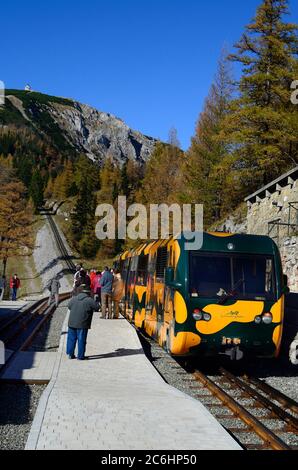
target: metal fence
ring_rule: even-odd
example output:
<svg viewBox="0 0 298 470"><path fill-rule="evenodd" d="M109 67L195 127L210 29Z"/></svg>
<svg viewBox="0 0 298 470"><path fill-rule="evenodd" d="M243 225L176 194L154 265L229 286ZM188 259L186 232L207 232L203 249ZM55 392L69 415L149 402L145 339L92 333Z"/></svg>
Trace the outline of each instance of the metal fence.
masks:
<svg viewBox="0 0 298 470"><path fill-rule="evenodd" d="M286 230L281 235L286 236L298 235L298 201L292 201L288 203L288 219L286 223L280 218L275 219L268 222L268 235L272 238L276 240L278 244L281 234L281 228L286 226Z"/></svg>

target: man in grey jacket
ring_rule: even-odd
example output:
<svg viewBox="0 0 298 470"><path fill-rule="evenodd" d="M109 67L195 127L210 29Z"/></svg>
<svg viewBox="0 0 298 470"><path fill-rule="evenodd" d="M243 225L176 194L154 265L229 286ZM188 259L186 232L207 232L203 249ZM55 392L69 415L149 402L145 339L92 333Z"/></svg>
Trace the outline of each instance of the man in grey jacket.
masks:
<svg viewBox="0 0 298 470"><path fill-rule="evenodd" d="M112 318L112 291L113 279L113 275L108 267L106 265L104 272L100 281L101 287L101 292L102 314L102 318ZM106 309L108 303L108 316L106 316Z"/></svg>
<svg viewBox="0 0 298 470"><path fill-rule="evenodd" d="M48 288L50 292L50 294L48 304L49 305L54 301L55 301L55 305L57 308L59 301L59 289L61 286L59 280L60 279L59 275L56 275L50 282Z"/></svg>
<svg viewBox="0 0 298 470"><path fill-rule="evenodd" d="M78 343L78 352L77 359L81 360L85 359L85 355L86 343L88 331L91 327L92 318L94 311L98 311L98 303L93 300L90 296L90 289L86 289L86 285L81 285L78 289L79 293L70 300L68 307L70 311L68 323L68 331L66 352L69 358L71 359L75 358L74 353L77 341Z"/></svg>

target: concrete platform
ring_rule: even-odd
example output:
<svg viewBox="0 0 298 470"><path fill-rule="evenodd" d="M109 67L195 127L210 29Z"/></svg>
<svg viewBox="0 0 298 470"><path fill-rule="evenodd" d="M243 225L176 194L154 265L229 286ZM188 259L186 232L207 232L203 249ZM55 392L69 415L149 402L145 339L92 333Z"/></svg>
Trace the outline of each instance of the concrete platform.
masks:
<svg viewBox="0 0 298 470"><path fill-rule="evenodd" d="M41 383L45 383L49 382L52 376L56 360L57 354L54 352L42 352L24 351L16 353L16 354L11 363L5 371L0 377L0 381L11 382Z"/></svg>
<svg viewBox="0 0 298 470"><path fill-rule="evenodd" d="M87 355L89 359L85 361L69 360L65 354L66 330L64 326L52 378L40 400L27 442L26 449L73 449L138 450L203 449L207 450L220 449L240 449L240 447L200 402L166 384L145 356L134 328L125 319L113 320L101 320L96 313L88 336Z"/></svg>

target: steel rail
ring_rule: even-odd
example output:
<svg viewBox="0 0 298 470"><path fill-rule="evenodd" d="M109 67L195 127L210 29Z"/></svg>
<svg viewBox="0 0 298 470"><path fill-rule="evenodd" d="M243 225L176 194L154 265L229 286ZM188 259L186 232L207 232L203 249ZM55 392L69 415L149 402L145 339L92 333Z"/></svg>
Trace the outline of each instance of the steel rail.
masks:
<svg viewBox="0 0 298 470"><path fill-rule="evenodd" d="M258 402L263 404L263 405L277 416L292 426L298 431L298 419L287 412L283 409L278 406L265 397L256 390L246 383L223 368L220 368L220 371L224 377L228 379L230 383L235 384L240 388L247 394L258 401ZM273 392L271 398L274 399Z"/></svg>
<svg viewBox="0 0 298 470"><path fill-rule="evenodd" d="M55 309L55 305L54 303L49 306L45 303L42 307L41 312L39 312L41 319L31 332L29 336L27 336L20 346L10 355L8 359L4 365L0 366L0 380L8 367L19 352L25 351L32 342L34 338L43 326L45 322L49 319ZM71 297L71 292L59 294L59 303ZM31 309L36 308L35 306L31 306ZM31 313L29 308L27 313Z"/></svg>
<svg viewBox="0 0 298 470"><path fill-rule="evenodd" d="M233 412L235 416L240 418L244 422L264 441L266 447L276 450L291 450L291 448L256 418L230 396L209 378L199 371L195 371L192 375L210 390L212 394L216 397ZM259 445L254 445L255 448L260 447Z"/></svg>
<svg viewBox="0 0 298 470"><path fill-rule="evenodd" d="M266 393L271 397L274 397L274 400L278 401L280 403L288 409L292 410L294 413L298 414L298 403L278 390L275 389L263 381L257 378L253 377L251 377L245 374L244 377L246 380L253 384Z"/></svg>
<svg viewBox="0 0 298 470"><path fill-rule="evenodd" d="M35 302L31 305L23 310L22 310L16 315L11 318L6 322L0 325L0 335L19 319L25 316L29 313L35 308L37 308L41 306L41 304L46 303L48 299L48 297L46 297Z"/></svg>
<svg viewBox="0 0 298 470"><path fill-rule="evenodd" d="M70 259L70 256L65 246L61 236L57 227L55 223L50 214L46 214L48 220L54 236L56 242L59 250L63 256L65 261L68 266L68 267L73 273L75 270L75 266L74 262Z"/></svg>

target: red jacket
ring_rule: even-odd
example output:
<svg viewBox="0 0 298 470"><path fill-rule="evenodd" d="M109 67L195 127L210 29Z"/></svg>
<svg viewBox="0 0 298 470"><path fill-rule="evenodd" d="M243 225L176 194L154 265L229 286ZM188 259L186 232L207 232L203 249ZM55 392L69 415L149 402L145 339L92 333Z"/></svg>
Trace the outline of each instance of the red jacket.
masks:
<svg viewBox="0 0 298 470"><path fill-rule="evenodd" d="M92 292L94 289L94 285L96 277L96 273L95 272L91 272L89 275L91 283L91 287L90 285Z"/></svg>
<svg viewBox="0 0 298 470"><path fill-rule="evenodd" d="M20 279L17 277L15 280L14 277L11 277L10 280L10 288L17 287L15 288L19 288L20 286Z"/></svg>

